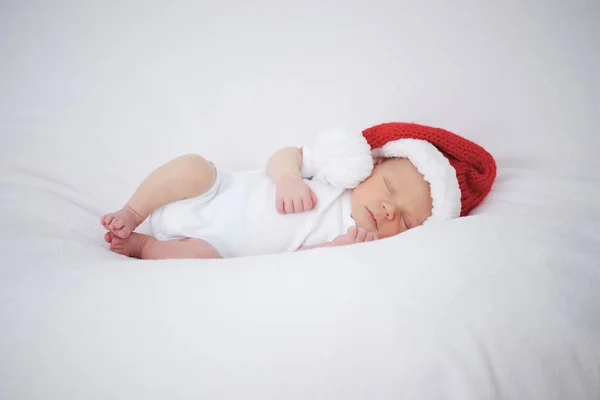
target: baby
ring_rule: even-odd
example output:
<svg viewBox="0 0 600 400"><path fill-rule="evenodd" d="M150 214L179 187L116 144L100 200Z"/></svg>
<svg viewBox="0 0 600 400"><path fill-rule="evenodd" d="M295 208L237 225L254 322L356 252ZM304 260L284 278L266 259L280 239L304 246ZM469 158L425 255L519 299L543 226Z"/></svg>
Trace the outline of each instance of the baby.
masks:
<svg viewBox="0 0 600 400"><path fill-rule="evenodd" d="M232 172L220 169L199 155L187 155L176 158L155 170L144 180L124 207L101 218L101 224L109 231L104 235L111 251L131 257L147 259L198 258L221 258L292 251L322 247L341 246L391 237L432 220L444 220L464 215L483 200L489 191L495 177L496 166L492 156L476 144L446 130L408 123L388 123L375 126L362 132L362 136L372 150L368 156L373 165L371 172L354 187L339 187L315 178L313 149L288 147L273 153L265 168L254 171ZM152 237L133 231L148 218Z"/></svg>

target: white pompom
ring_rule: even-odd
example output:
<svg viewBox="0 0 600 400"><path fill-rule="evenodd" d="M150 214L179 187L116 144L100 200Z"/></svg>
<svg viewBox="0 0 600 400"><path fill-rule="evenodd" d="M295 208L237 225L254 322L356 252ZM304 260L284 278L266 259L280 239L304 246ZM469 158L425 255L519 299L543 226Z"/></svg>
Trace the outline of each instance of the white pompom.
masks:
<svg viewBox="0 0 600 400"><path fill-rule="evenodd" d="M373 160L370 147L366 140L360 132L351 132L341 129L332 129L320 133L316 138L312 147L312 158L314 165L315 174L314 178L327 184L337 187L350 189L355 187L364 180L371 174L373 167Z"/></svg>

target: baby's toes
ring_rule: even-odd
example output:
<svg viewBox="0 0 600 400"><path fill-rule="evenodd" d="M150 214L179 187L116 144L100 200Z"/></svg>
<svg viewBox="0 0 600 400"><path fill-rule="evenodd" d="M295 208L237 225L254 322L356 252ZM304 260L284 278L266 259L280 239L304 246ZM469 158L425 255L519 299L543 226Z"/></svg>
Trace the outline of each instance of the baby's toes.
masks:
<svg viewBox="0 0 600 400"><path fill-rule="evenodd" d="M131 232L126 231L128 230L123 229L122 230L118 230L114 232L114 235L119 238L122 239L127 239L130 235Z"/></svg>
<svg viewBox="0 0 600 400"><path fill-rule="evenodd" d="M112 222L108 228L115 236L125 240L128 236L130 232L129 233L127 229L124 229L125 225L125 224L122 220L118 219L115 218Z"/></svg>
<svg viewBox="0 0 600 400"><path fill-rule="evenodd" d="M123 248L124 246L125 240L118 237L113 237L111 241L111 249L116 248L114 249Z"/></svg>
<svg viewBox="0 0 600 400"><path fill-rule="evenodd" d="M111 224L111 228L115 230L117 230L122 229L124 225L125 225L123 221L119 219L114 219L112 223Z"/></svg>
<svg viewBox="0 0 600 400"><path fill-rule="evenodd" d="M111 241L111 243L116 244L122 244L126 241L124 239L117 237L113 237Z"/></svg>
<svg viewBox="0 0 600 400"><path fill-rule="evenodd" d="M111 243L110 250L111 251L120 254L124 254L125 245L112 245Z"/></svg>
<svg viewBox="0 0 600 400"><path fill-rule="evenodd" d="M108 215L104 215L101 219L101 224L106 227L108 227L113 220L114 218L114 214L106 214Z"/></svg>
<svg viewBox="0 0 600 400"><path fill-rule="evenodd" d="M111 243L111 242L113 238L113 234L111 232L107 232L106 234L105 232L104 239L107 243Z"/></svg>

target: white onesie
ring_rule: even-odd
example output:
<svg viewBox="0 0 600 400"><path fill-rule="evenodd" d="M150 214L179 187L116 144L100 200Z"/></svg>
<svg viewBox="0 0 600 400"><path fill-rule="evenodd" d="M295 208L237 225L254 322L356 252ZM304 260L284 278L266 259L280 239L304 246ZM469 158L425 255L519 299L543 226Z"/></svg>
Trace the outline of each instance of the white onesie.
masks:
<svg viewBox="0 0 600 400"><path fill-rule="evenodd" d="M174 202L154 211L149 218L151 232L158 240L175 240L185 238L197 238L205 240L215 247L224 258L295 251L302 246L324 243L345 232L351 226L356 226L351 216L351 190L336 188L315 180L304 179L314 192L318 202L314 209L306 212L287 214L279 214L276 209L275 184L267 174L266 168L251 171L233 172L216 168L216 182L208 191L197 197Z"/></svg>

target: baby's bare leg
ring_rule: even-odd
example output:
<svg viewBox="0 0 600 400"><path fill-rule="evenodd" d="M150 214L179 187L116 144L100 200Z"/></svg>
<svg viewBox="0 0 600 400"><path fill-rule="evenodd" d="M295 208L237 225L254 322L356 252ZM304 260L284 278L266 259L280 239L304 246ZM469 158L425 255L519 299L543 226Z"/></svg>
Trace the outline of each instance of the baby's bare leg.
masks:
<svg viewBox="0 0 600 400"><path fill-rule="evenodd" d="M207 191L215 183L215 173L213 165L199 155L183 155L163 165L154 171L142 182L126 205L121 210L105 215L101 219L101 224L118 238L125 239L155 210L169 203L187 198L196 197Z"/></svg>
<svg viewBox="0 0 600 400"><path fill-rule="evenodd" d="M209 243L200 239L185 239L174 241L160 241L151 236L137 233L133 233L126 239L122 239L115 236L110 232L106 232L105 240L110 243L110 250L116 253L136 258L147 259L172 259L195 258L222 258L218 251Z"/></svg>

